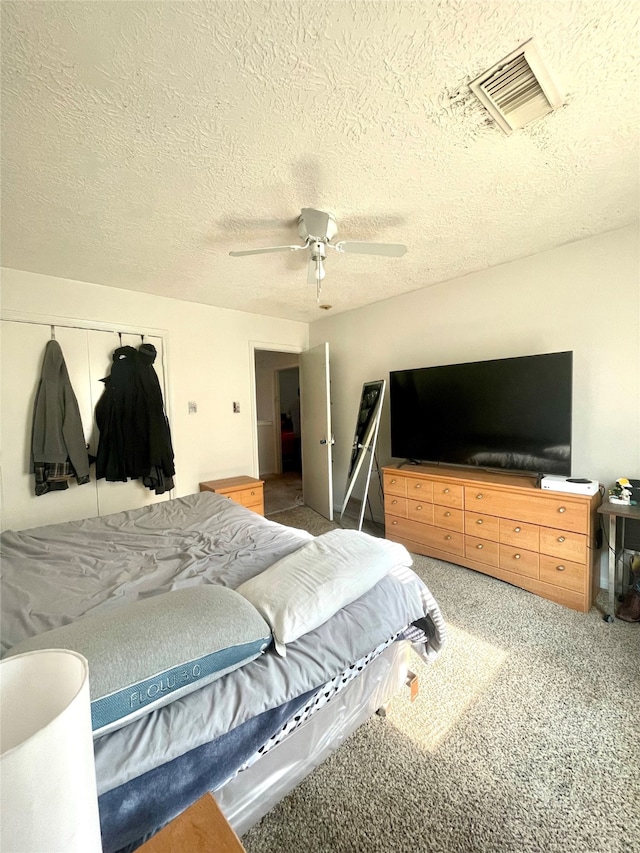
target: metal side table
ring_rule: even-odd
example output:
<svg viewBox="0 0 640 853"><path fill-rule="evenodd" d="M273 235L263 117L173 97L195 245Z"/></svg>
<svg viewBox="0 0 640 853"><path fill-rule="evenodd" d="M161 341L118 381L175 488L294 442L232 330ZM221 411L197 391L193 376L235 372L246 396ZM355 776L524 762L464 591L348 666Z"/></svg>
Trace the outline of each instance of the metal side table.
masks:
<svg viewBox="0 0 640 853"><path fill-rule="evenodd" d="M609 593L609 607L610 613L604 615L603 619L608 622L613 622L615 617L617 582L617 570L620 559L624 552L625 538L625 521L630 518L640 521L640 506L626 505L608 501L601 504L598 508L597 512L609 518L609 542L608 555L609 577L608 589ZM620 542L620 549L617 548L617 519L622 519Z"/></svg>

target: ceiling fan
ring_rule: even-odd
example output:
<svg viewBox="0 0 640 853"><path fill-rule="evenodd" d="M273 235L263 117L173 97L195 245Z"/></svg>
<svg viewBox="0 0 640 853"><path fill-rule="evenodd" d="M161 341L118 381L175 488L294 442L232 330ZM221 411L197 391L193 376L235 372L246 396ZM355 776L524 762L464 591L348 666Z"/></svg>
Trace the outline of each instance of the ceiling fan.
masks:
<svg viewBox="0 0 640 853"><path fill-rule="evenodd" d="M310 208L303 208L298 219L298 233L305 242L301 245L286 245L236 251L231 251L229 255L236 257L284 251L292 251L309 250L308 283L316 285L318 302L320 294L321 283L325 277L324 263L327 248L343 253L369 254L393 257L400 257L407 252L407 246L400 244L376 243L352 241L331 242L337 233L337 222L331 214Z"/></svg>

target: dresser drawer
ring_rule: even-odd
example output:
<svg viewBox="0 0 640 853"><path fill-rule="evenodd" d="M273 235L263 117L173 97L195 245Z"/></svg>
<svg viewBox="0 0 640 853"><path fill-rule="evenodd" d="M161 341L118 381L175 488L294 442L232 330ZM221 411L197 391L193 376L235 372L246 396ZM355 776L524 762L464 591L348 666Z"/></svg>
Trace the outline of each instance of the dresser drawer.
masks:
<svg viewBox="0 0 640 853"><path fill-rule="evenodd" d="M467 535L465 535L465 558L487 564L495 567L499 567L499 544L496 542Z"/></svg>
<svg viewBox="0 0 640 853"><path fill-rule="evenodd" d="M433 500L435 504L461 509L464 507L464 487L461 485L438 481L433 481Z"/></svg>
<svg viewBox="0 0 640 853"><path fill-rule="evenodd" d="M433 524L434 508L432 503L419 500L407 499L407 513L406 517L412 520L428 524Z"/></svg>
<svg viewBox="0 0 640 853"><path fill-rule="evenodd" d="M539 575L539 556L537 553L523 549L516 548L510 545L501 545L499 547L499 567L504 570L528 577L538 579Z"/></svg>
<svg viewBox="0 0 640 853"><path fill-rule="evenodd" d="M385 495L389 494L404 497L406 497L407 491L406 477L395 473L384 472L383 477L384 491Z"/></svg>
<svg viewBox="0 0 640 853"><path fill-rule="evenodd" d="M500 529L500 543L512 545L518 548L522 548L534 551L539 551L539 526L533 525L507 519L500 519L499 527Z"/></svg>
<svg viewBox="0 0 640 853"><path fill-rule="evenodd" d="M398 538L404 540L410 540L418 544L430 547L459 556L464 556L464 534L443 529L419 522L388 515L385 519L386 525L386 537L391 539Z"/></svg>
<svg viewBox="0 0 640 853"><path fill-rule="evenodd" d="M439 527L460 532L464 532L464 514L462 510L440 506L441 505L433 505L433 524Z"/></svg>
<svg viewBox="0 0 640 853"><path fill-rule="evenodd" d="M465 512L465 533L477 537L498 542L499 540L499 519L493 516L472 512Z"/></svg>
<svg viewBox="0 0 640 853"><path fill-rule="evenodd" d="M541 553L540 558L540 580L575 592L583 593L585 589L585 583L586 569L584 563L577 563L565 560L561 560Z"/></svg>
<svg viewBox="0 0 640 853"><path fill-rule="evenodd" d="M408 517L407 504L407 499L403 497L397 496L392 493L385 493L384 507L387 514L403 517Z"/></svg>
<svg viewBox="0 0 640 853"><path fill-rule="evenodd" d="M588 529L589 503L574 500L568 495L549 496L537 494L532 494L521 492L508 492L475 486L465 486L465 507L469 510L515 520L525 518L531 523L556 528L585 533Z"/></svg>
<svg viewBox="0 0 640 853"><path fill-rule="evenodd" d="M429 480L407 477L406 479L407 497L411 499L420 500L431 503L433 500L433 483Z"/></svg>
<svg viewBox="0 0 640 853"><path fill-rule="evenodd" d="M568 560L579 563L585 564L587 560L588 549L586 535L542 527L540 531L540 549L541 553L558 557L562 560Z"/></svg>

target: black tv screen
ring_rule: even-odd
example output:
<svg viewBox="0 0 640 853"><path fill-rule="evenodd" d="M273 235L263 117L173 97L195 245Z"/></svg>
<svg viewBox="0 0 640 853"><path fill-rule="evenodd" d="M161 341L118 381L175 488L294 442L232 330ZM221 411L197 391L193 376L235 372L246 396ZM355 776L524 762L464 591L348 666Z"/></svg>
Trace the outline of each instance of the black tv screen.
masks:
<svg viewBox="0 0 640 853"><path fill-rule="evenodd" d="M390 378L391 452L393 457L420 462L430 462L517 471L571 475L572 380L572 351L393 371Z"/></svg>

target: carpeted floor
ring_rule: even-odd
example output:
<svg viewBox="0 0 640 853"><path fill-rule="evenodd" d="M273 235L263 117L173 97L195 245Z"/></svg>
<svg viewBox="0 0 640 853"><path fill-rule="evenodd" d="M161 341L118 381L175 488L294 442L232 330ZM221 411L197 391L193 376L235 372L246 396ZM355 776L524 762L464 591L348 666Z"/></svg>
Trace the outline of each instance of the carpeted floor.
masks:
<svg viewBox="0 0 640 853"><path fill-rule="evenodd" d="M411 666L420 676L420 694L412 705L405 689L395 698L387 718L373 717L242 839L248 853L535 853L638 853L640 849L640 624L604 623L597 609L581 615L481 574L418 555L413 565L439 602L448 625L449 641L437 661L427 668L416 656ZM274 520L319 534L333 526L304 506L275 515Z"/></svg>
<svg viewBox="0 0 640 853"><path fill-rule="evenodd" d="M302 481L301 475L295 471L287 473L263 475L264 487L265 516L273 516L283 511L292 509L303 504Z"/></svg>

